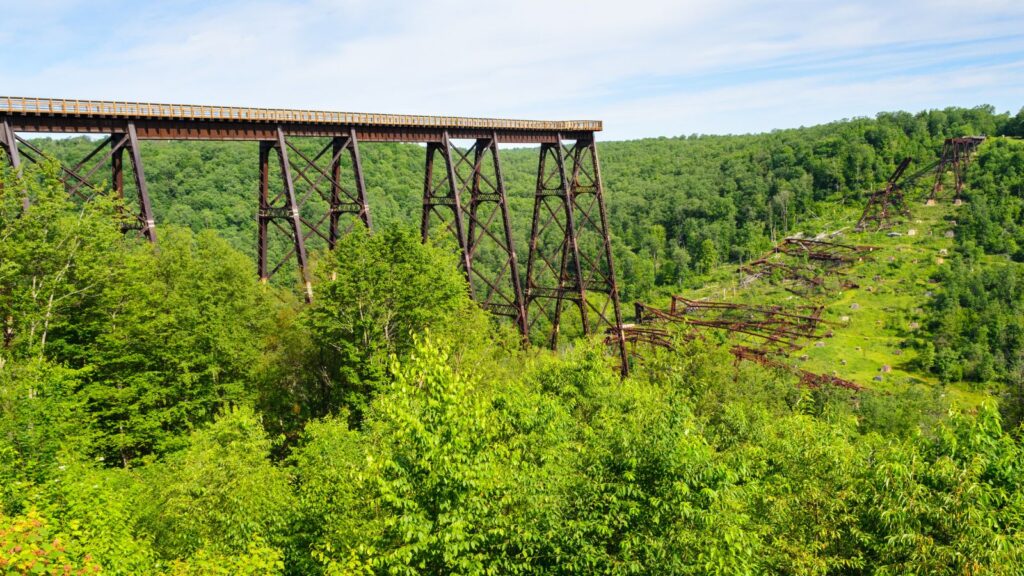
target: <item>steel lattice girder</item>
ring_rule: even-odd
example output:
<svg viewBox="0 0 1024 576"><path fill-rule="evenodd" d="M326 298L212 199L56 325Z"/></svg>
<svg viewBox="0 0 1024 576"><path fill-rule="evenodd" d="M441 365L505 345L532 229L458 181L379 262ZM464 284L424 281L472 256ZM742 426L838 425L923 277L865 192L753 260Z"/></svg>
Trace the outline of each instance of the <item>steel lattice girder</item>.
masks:
<svg viewBox="0 0 1024 576"><path fill-rule="evenodd" d="M313 298L307 263L306 244L314 235L324 240L332 250L341 234L340 220L343 215L349 215L352 220L346 230L351 230L354 225L372 226L357 139L354 134L332 138L313 155L307 154L280 132L278 140L260 142L260 203L258 215L258 266L261 279L266 280L276 274L294 255L306 290L307 300ZM269 233L273 228L291 241L288 250L272 268L269 261ZM278 156L283 188L271 196L271 166L269 160L272 151ZM342 158L347 155L351 159L351 184L342 178ZM309 206L314 198L321 200L327 207L320 213L311 216Z"/></svg>
<svg viewBox="0 0 1024 576"><path fill-rule="evenodd" d="M260 143L259 159L260 169L260 186L258 220L258 263L260 278L266 282L295 254L307 302L312 300L312 288L305 244L307 236L313 232L304 232L300 208L296 195L289 154L289 147L283 131L279 129L276 141L264 141ZM269 268L269 233L271 225L291 240L292 247L276 266ZM270 155L275 152L279 163L283 188L272 197L270 189ZM282 219L286 225L281 224Z"/></svg>
<svg viewBox="0 0 1024 576"><path fill-rule="evenodd" d="M776 272L780 273L785 279L812 290L821 288L826 284L824 279L819 273L823 270L832 274L842 274L841 269L866 258L867 254L877 249L873 246L857 245L850 245L826 241L795 238L787 238L759 258L740 267L740 271L749 275L740 282L745 285ZM798 290L787 288L791 293L802 294Z"/></svg>
<svg viewBox="0 0 1024 576"><path fill-rule="evenodd" d="M804 336L816 336L815 331L820 321L821 307L801 307L796 310L808 310L810 314L798 314L775 307L760 307L721 302L696 301L674 296L670 310L663 310L641 303L636 303L636 315L639 325L627 325L623 327L624 340L632 349L631 356L638 356L636 349L641 344L668 349L672 349L674 345L671 332L657 326L669 323L684 323L691 326L702 326L701 322L686 315L712 311L723 312L739 312L761 314L770 318L792 318L799 333ZM831 375L818 374L792 366L772 356L779 350L753 348L736 344L730 348L730 353L735 357L737 364L741 360L751 361L769 368L784 370L799 377L801 385L810 388L818 388L826 385L845 388L855 391L863 391L863 387L853 382ZM692 331L684 335L684 339L691 340L700 336L700 332ZM750 334L743 330L736 330L727 324L712 327ZM769 335L769 341L775 340ZM608 342L613 341L610 335ZM780 352L785 355L785 350Z"/></svg>
<svg viewBox="0 0 1024 576"><path fill-rule="evenodd" d="M421 231L424 242L430 238L432 225L443 225L442 234L456 239L460 255L460 264L466 275L472 296L484 308L495 314L511 317L523 335L527 335L526 313L505 188L496 136L477 139L471 147L464 150L453 145L446 134L440 142L428 143L427 149ZM483 265L480 258L490 256L497 267ZM469 194L468 203L465 198L466 190Z"/></svg>
<svg viewBox="0 0 1024 576"><path fill-rule="evenodd" d="M975 136L971 137L950 138L945 140L943 146L938 164L935 173L935 181L928 201L934 201L943 187L942 179L948 168L952 168L954 179L954 201L959 200L963 190L966 172L969 168L972 156L980 144L985 141L985 137Z"/></svg>
<svg viewBox="0 0 1024 576"><path fill-rule="evenodd" d="M120 199L124 200L123 153L128 150L140 211L130 217L131 222L122 224L123 231L135 230L152 243L156 243L155 219L152 210L137 134L133 122L126 122L123 132L113 134L101 141L80 161L72 167L59 163L60 177L69 195L82 201L89 201L105 191L105 185L92 181L96 174L105 166L109 165L111 170L109 185ZM49 160L48 155L32 143L14 133L5 119L0 129L5 149L13 166L18 167L22 158L37 164ZM109 147L105 155L99 154ZM26 197L26 208L29 201Z"/></svg>
<svg viewBox="0 0 1024 576"><path fill-rule="evenodd" d="M579 311L583 335L591 334L595 322L610 328L617 342L624 373L629 370L617 283L615 278L608 222L596 144L592 138L577 140L568 147L559 137L559 142L541 145L538 168L527 272L526 296L531 329L541 317L550 322L549 346L557 348L565 302L571 302ZM603 294L604 298L597 298L595 294Z"/></svg>
<svg viewBox="0 0 1024 576"><path fill-rule="evenodd" d="M873 224L880 230L891 226L893 218L897 216L909 217L909 209L906 204L902 189L898 183L912 161L911 157L905 157L890 176L884 188L871 194L866 205L861 217L854 228L859 231L863 231Z"/></svg>
<svg viewBox="0 0 1024 576"><path fill-rule="evenodd" d="M803 339L818 338L824 336L817 331L824 322L820 317L824 307L818 306L799 307L787 310L779 306L757 306L723 302L691 300L678 296L673 296L669 314L670 318L684 321L697 328L715 329L752 336L763 340L768 344L796 350Z"/></svg>

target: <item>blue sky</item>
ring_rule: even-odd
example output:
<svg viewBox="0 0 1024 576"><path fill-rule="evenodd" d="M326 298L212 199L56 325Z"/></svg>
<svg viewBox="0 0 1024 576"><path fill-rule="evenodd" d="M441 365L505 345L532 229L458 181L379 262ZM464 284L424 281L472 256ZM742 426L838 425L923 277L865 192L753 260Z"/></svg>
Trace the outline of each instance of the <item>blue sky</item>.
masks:
<svg viewBox="0 0 1024 576"><path fill-rule="evenodd" d="M687 134L753 132L804 125L898 109L909 110L987 104L1016 113L1024 104L1024 0L843 2L607 0L496 0L484 1L344 0L147 2L119 0L0 0L0 95L111 99L325 109L332 110L558 119L581 118L605 120L604 140Z"/></svg>

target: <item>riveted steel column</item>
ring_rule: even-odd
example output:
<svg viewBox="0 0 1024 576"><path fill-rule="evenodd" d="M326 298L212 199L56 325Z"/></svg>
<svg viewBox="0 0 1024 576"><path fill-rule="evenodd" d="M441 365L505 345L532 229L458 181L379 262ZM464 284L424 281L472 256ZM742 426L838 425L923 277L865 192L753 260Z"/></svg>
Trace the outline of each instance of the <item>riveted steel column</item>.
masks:
<svg viewBox="0 0 1024 576"><path fill-rule="evenodd" d="M21 161L17 138L13 130L7 117L0 117L0 145L4 150L8 158L8 161L17 174L21 175ZM24 194L22 205L24 210L28 210L30 203L27 191L23 190ZM0 188L2 188L2 182L0 182Z"/></svg>
<svg viewBox="0 0 1024 576"><path fill-rule="evenodd" d="M542 144L540 154L528 259L526 293L527 314L532 315L535 311L544 314L552 324L548 344L554 349L558 345L564 301L569 300L577 304L581 312L582 328L585 336L591 332L584 306L586 294L581 272L575 220L573 209L572 192L565 168L564 148L560 136L557 142ZM557 227L559 260L556 268L553 254L543 254L544 247L540 246L541 236L553 226ZM553 313L548 313L541 300L555 300ZM550 173L547 164L549 157L556 163L555 170ZM550 216L542 223L542 213L545 209ZM557 176L558 183L553 187L549 180ZM531 324L537 320L533 317Z"/></svg>
<svg viewBox="0 0 1024 576"><path fill-rule="evenodd" d="M559 152L562 157L560 164L565 185L565 195L567 239L566 256L563 256L563 260L567 257L571 259L572 268L569 272L575 277L575 291L578 295L577 304L580 310L583 332L584 336L590 336L591 330L587 308L586 291L587 287L583 272L578 243L579 238L576 221L576 191L575 187L578 180L579 161L574 161L572 179L567 179L565 174L564 155L564 149L559 136ZM574 147L574 154L579 154L579 142Z"/></svg>
<svg viewBox="0 0 1024 576"><path fill-rule="evenodd" d="M359 215L364 224L368 229L372 230L372 222L361 160L356 132L354 128L350 128L349 135L349 146L358 198L361 211Z"/></svg>
<svg viewBox="0 0 1024 576"><path fill-rule="evenodd" d="M125 136L121 134L113 134L110 140L110 144L112 149L111 164L111 181L113 191L117 194L118 198L123 199L124 195L123 158L124 147L116 144Z"/></svg>
<svg viewBox="0 0 1024 576"><path fill-rule="evenodd" d="M356 133L354 129L350 129L346 136L332 138L331 189L329 201L330 217L328 241L329 248L333 249L340 236L340 218L342 213L352 213L351 208L342 208L343 200L349 200L345 204L350 206L354 203L357 207L356 215L365 227L372 230L372 223ZM341 158L347 149L352 163L353 177L356 190L354 196L343 189L341 183Z"/></svg>
<svg viewBox="0 0 1024 576"><path fill-rule="evenodd" d="M615 325L611 327L617 337L623 377L628 375L629 368L620 298L614 266L609 221L604 196L603 181L601 173L599 158L595 139L592 136L588 143L593 163L594 182L602 229L603 247L607 261L609 297L613 307Z"/></svg>
<svg viewBox="0 0 1024 576"><path fill-rule="evenodd" d="M288 220L292 227L294 242L294 248L302 280L304 284L306 301L312 302L312 286L307 263L307 256L301 224L301 219L293 182L288 155L288 148L282 126L277 126L277 146L285 192L285 196L289 213Z"/></svg>
<svg viewBox="0 0 1024 576"><path fill-rule="evenodd" d="M128 145L138 197L140 211L139 218L143 224L142 234L152 243L156 243L155 218L152 209L146 181L136 128L134 122L128 122Z"/></svg>
<svg viewBox="0 0 1024 576"><path fill-rule="evenodd" d="M331 189L329 201L329 223L328 248L333 250L340 236L339 231L339 225L341 213L340 209L342 189L340 184L341 170L341 163L340 158L343 153L347 143L345 138L341 137L334 137L332 142L331 185Z"/></svg>
<svg viewBox="0 0 1024 576"><path fill-rule="evenodd" d="M11 127L9 119L3 116L0 120L0 146L2 146L8 157L9 162L13 168L20 171L21 163L20 155L18 150L17 141L15 134Z"/></svg>
<svg viewBox="0 0 1024 576"><path fill-rule="evenodd" d="M503 228L506 240L510 265L511 280L517 316L516 320L518 328L524 337L528 336L528 328L526 312L526 306L520 274L518 267L518 259L514 243L506 190L498 150L498 139L497 132L492 132L490 143L498 191ZM479 191L479 180L476 187Z"/></svg>
<svg viewBox="0 0 1024 576"><path fill-rule="evenodd" d="M270 212L270 198L269 175L270 170L269 159L271 151L274 146L273 142L261 141L259 145L259 203L257 219L258 225L258 237L257 256L259 277L262 282L268 282L270 274L268 255Z"/></svg>
<svg viewBox="0 0 1024 576"><path fill-rule="evenodd" d="M513 318L520 332L525 336L528 331L525 303L518 266L508 208L507 195L501 167L496 133L492 133L491 137L478 139L473 148L473 171L462 183L468 185L471 192L468 217L467 247L474 275L481 285L476 295L481 306L493 313ZM504 253L504 263L492 274L486 274L475 264L478 251L485 242ZM493 172L493 180L483 172L488 154ZM495 217L500 215L501 231L493 230ZM491 206L481 209L486 203Z"/></svg>
<svg viewBox="0 0 1024 576"><path fill-rule="evenodd" d="M472 281L472 268L463 219L463 211L456 171L452 158L450 140L446 130L440 142L432 142L427 145L423 208L421 227L421 239L425 242L429 239L431 212L440 215L439 207L451 208L454 218L454 233L460 253L460 263L466 277L471 297L475 297ZM433 166L435 155L439 151L445 164L445 177L435 185ZM446 194L438 194L444 186L448 189Z"/></svg>

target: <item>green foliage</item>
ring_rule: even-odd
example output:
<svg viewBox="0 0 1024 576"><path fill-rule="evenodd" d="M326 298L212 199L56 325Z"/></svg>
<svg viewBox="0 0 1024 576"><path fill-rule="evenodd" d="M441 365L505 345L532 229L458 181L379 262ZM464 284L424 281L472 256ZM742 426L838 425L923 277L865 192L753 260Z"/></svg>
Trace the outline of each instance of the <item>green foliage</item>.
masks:
<svg viewBox="0 0 1024 576"><path fill-rule="evenodd" d="M58 464L58 456L64 453L86 451L92 442L81 420L86 417L81 402L72 394L79 380L75 372L38 359L20 360L5 360L0 356L0 510L19 510L24 502L26 485L43 482L53 476Z"/></svg>
<svg viewBox="0 0 1024 576"><path fill-rule="evenodd" d="M1024 142L999 139L983 145L967 176L968 182L964 192L967 202L957 222L958 242L963 245L976 244L988 253L1005 254L1019 262L1024 260L1024 176Z"/></svg>
<svg viewBox="0 0 1024 576"><path fill-rule="evenodd" d="M85 462L62 457L56 473L50 481L29 491L32 504L40 509L53 523L80 543L102 567L105 574L130 576L136 574L157 572L158 560L152 548L152 540L139 532L138 511L145 502L144 486L132 472L122 469L97 467Z"/></svg>
<svg viewBox="0 0 1024 576"><path fill-rule="evenodd" d="M32 574L56 576L98 574L102 573L100 567L93 559L89 553L84 551L77 541L53 530L51 525L35 511L30 510L25 516L9 517L0 512L0 570L5 574Z"/></svg>
<svg viewBox="0 0 1024 576"><path fill-rule="evenodd" d="M374 516L365 518L354 550L372 568L395 574L436 573L478 574L520 572L519 562L506 554L514 526L507 521L526 503L516 485L516 457L500 440L483 398L474 393L474 383L454 373L446 361L448 356L428 340L418 345L405 364L393 364L394 380L374 404L366 424L366 438L375 443L356 491L366 502L355 509L372 510ZM334 542L325 550L339 550ZM328 572L336 559L328 560Z"/></svg>
<svg viewBox="0 0 1024 576"><path fill-rule="evenodd" d="M164 229L158 251L138 249L122 261L125 267L119 281L105 285L93 306L81 309L63 329L55 330L54 356L86 370L87 375L79 393L86 400L104 437L98 452L113 461L125 465L133 458L154 451L168 451L180 445L180 435L199 423L210 421L219 407L246 400L250 393L247 386L262 353L264 336L268 330L267 313L272 307L266 292L252 280L251 263L210 232L194 235L184 230Z"/></svg>
<svg viewBox="0 0 1024 576"><path fill-rule="evenodd" d="M326 262L320 265L317 301L304 313L301 328L308 331L313 342L316 365L309 369L319 378L309 391L313 415L332 413L343 406L348 407L357 421L374 393L378 391L387 373L390 354L404 355L411 349L414 336L429 330L460 348L486 336L487 319L469 298L465 277L454 267L454 258L447 251L423 243L408 229L391 228L372 234L358 230L344 237Z"/></svg>
<svg viewBox="0 0 1024 576"><path fill-rule="evenodd" d="M347 420L343 415L309 422L306 426L301 444L293 451L290 460L294 468L297 513L290 531L293 543L289 563L293 568L292 573L316 574L323 563L334 567L334 571L341 571L345 560L338 557L351 543L358 542L367 529L364 519L374 516L372 510L361 497L356 487L364 477L362 473L367 463L364 439L359 433L348 429ZM349 557L359 565L358 557Z"/></svg>
<svg viewBox="0 0 1024 576"><path fill-rule="evenodd" d="M141 513L140 530L152 535L155 550L165 559L183 558L202 550L209 554L232 555L244 554L255 543L265 542L272 546L281 542L290 517L291 502L288 472L269 461L271 443L265 434L258 418L251 410L237 408L224 412L212 425L189 435L187 448L170 456L163 462L147 466L142 473L147 492L143 503L145 510Z"/></svg>
<svg viewBox="0 0 1024 576"><path fill-rule="evenodd" d="M271 576L283 573L285 567L280 551L267 545L256 538L243 553L231 555L217 554L202 550L188 560L175 560L165 576Z"/></svg>
<svg viewBox="0 0 1024 576"><path fill-rule="evenodd" d="M251 250L251 145L149 144L145 150L159 218L197 230L162 225L158 248L121 234L114 198L81 205L68 201L51 165L20 178L5 170L0 195L0 308L5 336L0 356L0 566L5 573L214 574L1017 574L1024 563L1021 438L1016 434L1024 399L1021 322L1019 145L999 140L982 148L956 232L958 249L938 276L925 325L911 336L921 352L909 361L949 382L1006 383L1001 416L991 403L945 416L942 386L920 385L886 394L798 388L789 372L739 365L715 339L676 342L675 350L651 353L626 380L619 380L600 342L575 340L558 353L522 348L469 300L467 284L448 248L422 244L406 226L419 214L419 199L394 192L421 186L422 149L412 146L367 147L364 153L378 232L345 235L334 254L311 240L318 277L315 304L303 308L281 285L260 285L254 277ZM944 137L974 132L1014 133L1020 120L984 107L880 116L764 135L678 138L601 145L623 295L644 299L700 281L692 273L725 274L720 264L748 260L834 202L852 202L882 181L902 155L926 159ZM536 150L509 150L504 156L518 245L524 249ZM894 332L925 313L886 310L875 325ZM71 139L40 144L68 158L92 143Z"/></svg>
<svg viewBox="0 0 1024 576"><path fill-rule="evenodd" d="M992 405L985 405L976 417L954 415L949 424L940 428L934 438L921 438L912 444L891 446L877 453L878 462L866 471L858 498L861 509L859 535L870 554L867 558L883 574L975 574L979 573L1010 574L1017 572L1024 561L1019 525L1024 519L1020 496L1022 477L1018 468L1021 445L1003 434L998 414Z"/></svg>
<svg viewBox="0 0 1024 576"><path fill-rule="evenodd" d="M86 304L106 284L117 281L119 256L125 248L126 241L118 229L119 218L112 200L102 195L78 209L69 199L62 185L57 179L58 168L54 163L27 172L23 179L8 171L0 172L0 315L4 324L3 355L25 357L44 354L53 330L69 317L76 308ZM26 197L31 208L23 208Z"/></svg>

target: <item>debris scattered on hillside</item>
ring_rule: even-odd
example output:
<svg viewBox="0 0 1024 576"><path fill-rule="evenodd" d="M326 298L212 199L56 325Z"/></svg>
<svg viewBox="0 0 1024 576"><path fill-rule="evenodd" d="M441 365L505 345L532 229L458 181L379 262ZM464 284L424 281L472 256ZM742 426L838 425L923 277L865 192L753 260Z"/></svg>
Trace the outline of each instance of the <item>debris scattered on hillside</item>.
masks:
<svg viewBox="0 0 1024 576"><path fill-rule="evenodd" d="M810 240L797 237L790 237L781 242L759 258L741 267L740 271L747 275L740 281L740 287L745 287L762 278L776 278L782 281L786 290L801 296L826 289L826 278L841 274L841 269L864 260L866 254L877 249L873 246L858 246L820 240ZM852 287L848 282L840 284L839 288Z"/></svg>

